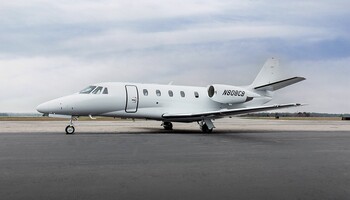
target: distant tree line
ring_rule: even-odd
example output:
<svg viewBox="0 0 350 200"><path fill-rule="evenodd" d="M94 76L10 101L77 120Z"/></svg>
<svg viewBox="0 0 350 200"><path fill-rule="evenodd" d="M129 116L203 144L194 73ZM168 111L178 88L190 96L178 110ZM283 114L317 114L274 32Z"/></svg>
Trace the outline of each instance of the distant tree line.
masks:
<svg viewBox="0 0 350 200"><path fill-rule="evenodd" d="M294 113L282 112L274 112L270 113L265 112L261 113L252 113L244 115L241 116L246 117L349 117L350 115L350 114L338 114L324 113L306 112L298 112Z"/></svg>
<svg viewBox="0 0 350 200"><path fill-rule="evenodd" d="M0 117L37 117L42 116L42 114L36 113L0 113Z"/></svg>

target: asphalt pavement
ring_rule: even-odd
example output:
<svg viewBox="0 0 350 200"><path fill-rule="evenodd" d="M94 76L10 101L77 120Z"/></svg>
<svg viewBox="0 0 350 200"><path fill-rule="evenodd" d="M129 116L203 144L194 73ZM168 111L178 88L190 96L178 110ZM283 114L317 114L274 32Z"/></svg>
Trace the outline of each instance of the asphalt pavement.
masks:
<svg viewBox="0 0 350 200"><path fill-rule="evenodd" d="M36 199L81 199L85 200L94 199L179 199L183 200L190 199L295 199L350 199L350 131L276 131L260 130L218 131L211 134L203 134L198 131L164 133L155 131L131 133L97 132L80 132L75 135L66 135L62 132L51 132L49 128L47 132L1 132L0 137L0 199Z"/></svg>

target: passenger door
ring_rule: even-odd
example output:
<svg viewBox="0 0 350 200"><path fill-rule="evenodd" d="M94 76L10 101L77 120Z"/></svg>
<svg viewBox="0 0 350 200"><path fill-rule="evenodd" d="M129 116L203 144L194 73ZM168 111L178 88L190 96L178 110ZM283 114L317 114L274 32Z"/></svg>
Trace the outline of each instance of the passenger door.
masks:
<svg viewBox="0 0 350 200"><path fill-rule="evenodd" d="M137 86L133 85L127 85L125 86L126 92L126 103L125 112L130 113L136 113L138 108L139 98L139 96Z"/></svg>

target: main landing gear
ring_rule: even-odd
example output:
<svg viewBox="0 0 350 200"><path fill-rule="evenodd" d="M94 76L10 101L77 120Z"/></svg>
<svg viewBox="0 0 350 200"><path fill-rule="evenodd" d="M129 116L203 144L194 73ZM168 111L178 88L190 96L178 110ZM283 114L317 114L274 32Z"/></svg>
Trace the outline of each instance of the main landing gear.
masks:
<svg viewBox="0 0 350 200"><path fill-rule="evenodd" d="M198 123L203 133L211 133L215 127L213 123L210 119L205 119L199 122Z"/></svg>
<svg viewBox="0 0 350 200"><path fill-rule="evenodd" d="M196 122L199 124L200 128L201 129L203 133L211 133L215 127L211 119L204 119L201 121ZM170 122L163 122L161 126L163 126L165 130L173 130L173 124Z"/></svg>
<svg viewBox="0 0 350 200"><path fill-rule="evenodd" d="M165 130L173 130L173 124L170 122L163 122L162 125L163 126Z"/></svg>
<svg viewBox="0 0 350 200"><path fill-rule="evenodd" d="M77 118L72 116L70 120L70 121L69 125L65 128L65 131L67 135L71 135L75 133L75 128L74 127L73 120L77 120Z"/></svg>

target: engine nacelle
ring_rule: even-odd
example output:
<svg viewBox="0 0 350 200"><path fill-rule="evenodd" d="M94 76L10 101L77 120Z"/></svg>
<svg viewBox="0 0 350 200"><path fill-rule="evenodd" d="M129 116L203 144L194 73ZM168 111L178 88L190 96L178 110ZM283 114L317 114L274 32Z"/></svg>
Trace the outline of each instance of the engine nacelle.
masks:
<svg viewBox="0 0 350 200"><path fill-rule="evenodd" d="M214 101L221 103L232 104L239 103L243 103L249 101L253 99L254 98L248 94L252 92L250 92L242 88L236 86L213 84L215 85L210 85L208 88L208 96Z"/></svg>

